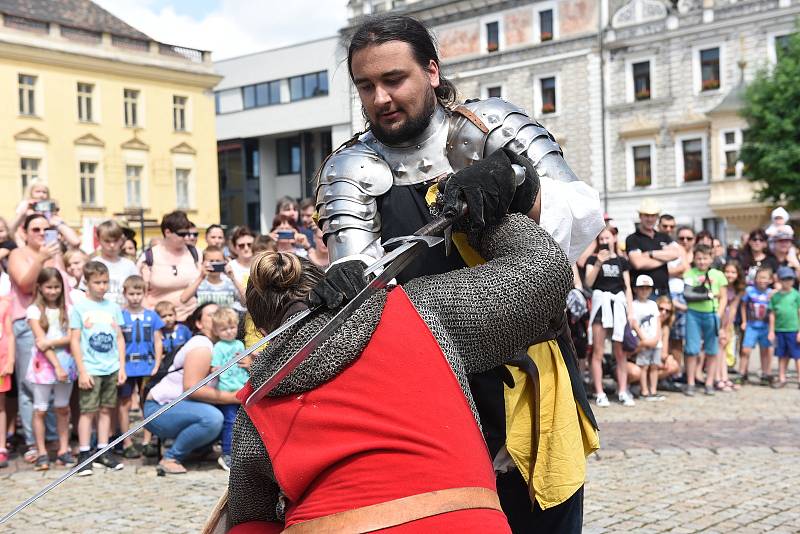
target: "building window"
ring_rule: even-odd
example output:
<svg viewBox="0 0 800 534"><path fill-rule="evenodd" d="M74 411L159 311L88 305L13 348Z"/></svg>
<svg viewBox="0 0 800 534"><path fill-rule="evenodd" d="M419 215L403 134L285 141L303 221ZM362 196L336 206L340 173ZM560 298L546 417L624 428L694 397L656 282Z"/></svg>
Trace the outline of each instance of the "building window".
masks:
<svg viewBox="0 0 800 534"><path fill-rule="evenodd" d="M96 205L96 173L97 163L91 162L80 162L80 178L81 204L85 206L92 206Z"/></svg>
<svg viewBox="0 0 800 534"><path fill-rule="evenodd" d="M243 107L246 109L276 104L280 104L280 81L276 81L266 82L258 84L242 87Z"/></svg>
<svg viewBox="0 0 800 534"><path fill-rule="evenodd" d="M78 117L81 122L92 122L93 118L92 109L92 100L94 85L85 83L77 83L77 95Z"/></svg>
<svg viewBox="0 0 800 534"><path fill-rule="evenodd" d="M20 163L20 171L21 181L23 192L34 180L38 180L39 176L40 159L36 158L21 158Z"/></svg>
<svg viewBox="0 0 800 534"><path fill-rule="evenodd" d="M715 90L720 88L720 49L716 47L710 49L700 50L700 57L701 81L701 91L707 91Z"/></svg>
<svg viewBox="0 0 800 534"><path fill-rule="evenodd" d="M543 42L552 40L554 36L553 29L553 9L548 9L539 12L539 19L540 41Z"/></svg>
<svg viewBox="0 0 800 534"><path fill-rule="evenodd" d="M632 146L634 173L634 186L639 187L646 187L652 185L652 169L651 146L647 144L648 145Z"/></svg>
<svg viewBox="0 0 800 534"><path fill-rule="evenodd" d="M18 76L19 113L22 115L35 115L35 87L37 78L35 76L20 74Z"/></svg>
<svg viewBox="0 0 800 534"><path fill-rule="evenodd" d="M499 21L488 22L485 26L486 32L486 48L487 52L495 52L499 50Z"/></svg>
<svg viewBox="0 0 800 534"><path fill-rule="evenodd" d="M190 169L183 169L179 168L175 170L176 188L176 207L179 209L190 209L190 189L189 185L190 177Z"/></svg>
<svg viewBox="0 0 800 534"><path fill-rule="evenodd" d="M555 77L549 77L540 79L541 91L541 114L551 114L556 112L556 81Z"/></svg>
<svg viewBox="0 0 800 534"><path fill-rule="evenodd" d="M703 179L703 144L702 139L698 138L692 139L685 139L681 141L681 147L683 158L683 182L701 182Z"/></svg>
<svg viewBox="0 0 800 534"><path fill-rule="evenodd" d="M635 101L648 100L651 98L650 61L644 61L642 62L634 63L632 66L632 71L634 91L634 97Z"/></svg>
<svg viewBox="0 0 800 534"><path fill-rule="evenodd" d="M289 78L290 94L290 100L295 101L320 96L328 95L328 78L327 71L318 72ZM279 87L275 90L279 93Z"/></svg>
<svg viewBox="0 0 800 534"><path fill-rule="evenodd" d="M486 88L486 96L489 98L494 97L501 98L502 96L502 87L500 86L495 86L491 87Z"/></svg>
<svg viewBox="0 0 800 534"><path fill-rule="evenodd" d="M789 50L790 42L794 34L787 34L785 35L775 36L774 41L774 53L776 62L780 60Z"/></svg>
<svg viewBox="0 0 800 534"><path fill-rule="evenodd" d="M142 207L141 197L142 199L142 166L134 165L126 165L126 206L131 207Z"/></svg>
<svg viewBox="0 0 800 534"><path fill-rule="evenodd" d="M278 167L277 172L279 175L294 174L299 174L301 171L301 148L299 135L293 137L276 139L277 159Z"/></svg>
<svg viewBox="0 0 800 534"><path fill-rule="evenodd" d="M130 127L135 127L139 125L138 116L138 106L139 90L124 89L124 112L125 126Z"/></svg>
<svg viewBox="0 0 800 534"><path fill-rule="evenodd" d="M187 97L177 96L173 96L173 125L175 131L187 131L186 122L186 115Z"/></svg>
<svg viewBox="0 0 800 534"><path fill-rule="evenodd" d="M733 178L740 175L740 167L743 165L739 163L739 152L741 145L742 133L738 130L722 131L723 172L724 178Z"/></svg>

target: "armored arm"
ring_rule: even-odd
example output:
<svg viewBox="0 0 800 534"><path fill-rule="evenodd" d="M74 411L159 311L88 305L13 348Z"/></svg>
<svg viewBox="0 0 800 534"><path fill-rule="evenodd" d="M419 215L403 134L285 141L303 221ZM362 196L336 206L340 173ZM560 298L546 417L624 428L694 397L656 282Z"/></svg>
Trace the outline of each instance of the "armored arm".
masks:
<svg viewBox="0 0 800 534"><path fill-rule="evenodd" d="M392 175L388 165L372 150L359 141L332 154L321 167L316 179L316 206L321 230L328 249L331 263L347 259L360 259L369 264L383 255L380 239L381 220L378 212L376 199L392 187Z"/></svg>
<svg viewBox="0 0 800 534"><path fill-rule="evenodd" d="M575 175L564 159L562 150L551 134L541 125L516 106L498 98L491 98L459 106L454 112L447 146L449 158L455 170L461 169L503 147L508 148L530 160L540 181L541 209L539 223L559 244L572 262L576 261L580 254L602 229L604 225L598 193Z"/></svg>
<svg viewBox="0 0 800 534"><path fill-rule="evenodd" d="M563 312L567 293L572 286L572 274L567 258L552 238L532 220L522 214L511 214L499 225L486 228L485 232L471 236L471 243L488 262L480 266L462 269L439 275L417 278L404 285L405 290L444 351L457 354L463 362L467 373L480 372L497 366L527 347L548 330L551 322Z"/></svg>

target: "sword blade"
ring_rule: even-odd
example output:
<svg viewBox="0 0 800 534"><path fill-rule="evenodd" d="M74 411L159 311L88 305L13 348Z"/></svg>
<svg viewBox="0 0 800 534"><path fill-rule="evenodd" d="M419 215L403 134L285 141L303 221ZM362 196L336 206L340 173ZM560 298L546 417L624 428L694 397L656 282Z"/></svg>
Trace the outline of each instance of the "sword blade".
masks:
<svg viewBox="0 0 800 534"><path fill-rule="evenodd" d="M88 458L51 483L34 495L26 500L0 519L0 524L4 524L17 514L77 473L81 469L111 449L116 445L143 428L148 424L203 387L246 357L262 348L271 340L308 317L314 310L308 309L301 312L292 319L233 358L223 366L210 374L193 386L186 390L173 401L164 405L151 415L135 425L127 432L115 439L101 450L97 451Z"/></svg>
<svg viewBox="0 0 800 534"><path fill-rule="evenodd" d="M271 391L301 363L339 327L347 320L358 307L379 290L385 288L394 277L398 274L421 252L429 247L429 243L423 240L409 242L399 247L390 253L391 261L387 262L383 271L377 276L351 300L320 330L300 349L294 354L246 399L245 406L249 406L259 401Z"/></svg>

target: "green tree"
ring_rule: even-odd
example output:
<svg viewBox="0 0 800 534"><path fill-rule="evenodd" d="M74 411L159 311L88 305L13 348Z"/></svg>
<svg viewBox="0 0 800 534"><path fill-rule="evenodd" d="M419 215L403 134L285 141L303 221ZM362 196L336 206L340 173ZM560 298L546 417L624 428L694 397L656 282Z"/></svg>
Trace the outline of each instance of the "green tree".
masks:
<svg viewBox="0 0 800 534"><path fill-rule="evenodd" d="M790 38L776 41L777 64L769 69L762 70L748 87L745 93L745 104L740 114L747 120L749 128L745 135L740 157L744 164L748 178L761 186L758 193L761 200L786 203L792 209L800 208L800 32L795 32Z"/></svg>

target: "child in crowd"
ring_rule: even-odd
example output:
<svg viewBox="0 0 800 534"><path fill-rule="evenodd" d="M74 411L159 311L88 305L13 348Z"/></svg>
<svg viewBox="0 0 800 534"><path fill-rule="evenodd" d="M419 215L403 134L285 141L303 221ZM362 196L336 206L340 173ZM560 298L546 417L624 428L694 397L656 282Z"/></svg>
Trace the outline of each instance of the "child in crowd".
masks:
<svg viewBox="0 0 800 534"><path fill-rule="evenodd" d="M107 447L110 432L112 411L117 406L117 387L125 383L125 343L120 326L123 322L122 311L117 304L105 298L109 282L108 268L102 262L90 261L84 266L84 277L87 288L86 298L74 303L70 312L71 348L78 370L80 415L78 428L79 442L79 463L91 456L90 443L93 426L96 419L97 439L97 448ZM109 452L94 461L112 470L118 470L124 467ZM79 476L92 475L91 463L80 469Z"/></svg>
<svg viewBox="0 0 800 534"><path fill-rule="evenodd" d="M51 395L56 416L58 439L57 464L61 466L71 466L76 463L69 448L69 427L70 409L69 405L74 381L77 377L75 362L68 350L70 343L65 291L65 285L59 271L53 268L43 268L38 275L34 302L26 309L26 317L35 338L35 349L26 374L26 380L32 385L34 414L32 423L37 449L37 456L34 468L38 470L49 470L49 459L45 442L45 420Z"/></svg>
<svg viewBox="0 0 800 534"><path fill-rule="evenodd" d="M788 224L790 216L786 209L782 207L778 207L771 212L771 223L765 230L765 232L769 238L773 238L778 232L781 227Z"/></svg>
<svg viewBox="0 0 800 534"><path fill-rule="evenodd" d="M134 263L129 259L121 256L121 249L124 242L124 232L120 225L111 219L100 224L97 228L97 232L100 245L100 254L94 259L108 267L109 277L109 284L106 298L122 307L126 304L123 294L123 284L130 276L139 275L139 271Z"/></svg>
<svg viewBox="0 0 800 534"><path fill-rule="evenodd" d="M121 433L127 432L130 424L129 415L132 403L132 396L135 388L142 394L143 377L152 376L158 369L163 355L162 336L163 321L156 312L142 307L145 291L145 281L140 275L129 276L123 285L123 294L127 304L122 313L124 322L122 329L125 340L126 353L125 358L125 373L128 380L118 389L119 429ZM128 458L139 458L140 454L130 437L123 441L123 457ZM149 431L145 430L144 442L150 443Z"/></svg>
<svg viewBox="0 0 800 534"><path fill-rule="evenodd" d="M83 280L83 268L89 260L88 255L79 249L69 249L63 256L66 272L69 276L66 291L70 298L70 303L85 296Z"/></svg>
<svg viewBox="0 0 800 534"><path fill-rule="evenodd" d="M794 360L799 375L800 373L800 293L794 287L796 276L793 268L786 266L781 266L777 273L780 284L780 290L773 292L770 298L769 305L770 314L769 319L769 341L775 345L775 354L779 359L779 373L778 380L771 385L780 389L787 383L786 374L790 358Z"/></svg>
<svg viewBox="0 0 800 534"><path fill-rule="evenodd" d="M713 261L713 252L711 246L699 244L694 247L692 266L684 275L684 281L687 289L692 288L698 293L704 291L707 298L700 300L692 300L687 296L687 313L685 351L687 386L685 392L687 396L694 396L696 374L701 347L705 355L706 366L705 387L705 395L714 395L714 380L716 375L717 355L719 348L719 338L722 331L721 321L727 302L727 293L724 288L728 285L723 273L710 267Z"/></svg>
<svg viewBox="0 0 800 534"><path fill-rule="evenodd" d="M656 302L659 314L659 322L661 330L661 364L659 368L659 378L666 380L665 386L668 386L670 391L675 391L672 388L678 387L671 381L672 377L680 373L680 366L677 360L670 352L669 340L675 316L675 308L672 299L667 295L663 295L657 298Z"/></svg>
<svg viewBox="0 0 800 534"><path fill-rule="evenodd" d="M218 339L213 348L211 365L213 370L224 365L245 348L243 343L236 339L239 317L237 312L231 308L220 307L212 316L214 332ZM222 433L222 455L219 459L219 463L222 468L229 472L231 463L231 450L233 426L239 407L238 403L233 405L216 405L222 411L224 418ZM218 387L219 391L235 392L239 391L249 379L249 373L245 367L237 365L224 372L219 378ZM245 363L249 368L249 362Z"/></svg>
<svg viewBox="0 0 800 534"><path fill-rule="evenodd" d="M738 261L728 261L723 268L723 273L728 283L726 290L727 294L727 303L722 320L722 333L720 340L722 360L717 368L721 371L717 376L718 386L722 383L722 391L740 389L741 375L735 383L728 378L728 367L733 368L736 363L736 356L737 338L741 338L741 318L739 314L739 306L746 287L744 274Z"/></svg>
<svg viewBox="0 0 800 534"><path fill-rule="evenodd" d="M634 289L635 297L632 303L632 313L633 319L630 326L636 333L639 340L636 355L636 365L641 368L641 376L640 381L642 398L648 401L663 401L665 397L657 394L658 373L661 362L662 333L660 323L658 305L650 299L654 283L651 277L647 275L639 275L636 280Z"/></svg>
<svg viewBox="0 0 800 534"><path fill-rule="evenodd" d="M197 279L183 291L180 297L181 302L187 302L196 296L198 306L210 301L224 307L232 307L236 305L244 311L241 302L244 298L244 290L234 276L231 263L225 260L224 254L221 248L210 246L203 251L203 269Z"/></svg>
<svg viewBox="0 0 800 534"><path fill-rule="evenodd" d="M0 468L8 467L7 433L8 429L7 413L5 407L5 395L11 388L15 362L15 339L13 334L11 316L11 299L3 296L0 300Z"/></svg>
<svg viewBox="0 0 800 534"><path fill-rule="evenodd" d="M743 379L743 383L747 383L749 358L753 348L758 344L760 348L761 358L761 385L769 385L771 381L771 371L772 345L769 339L769 303L773 273L769 267L759 267L756 272L755 279L755 285L747 286L741 300L742 327L744 334L740 356L740 366L739 371Z"/></svg>
<svg viewBox="0 0 800 534"><path fill-rule="evenodd" d="M155 305L155 310L163 322L163 326L161 330L162 336L163 355L176 353L192 336L191 330L185 325L177 322L177 317L175 307L170 301L160 301Z"/></svg>

